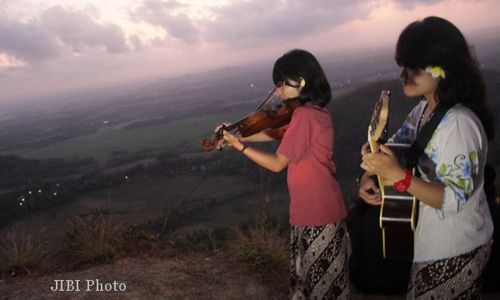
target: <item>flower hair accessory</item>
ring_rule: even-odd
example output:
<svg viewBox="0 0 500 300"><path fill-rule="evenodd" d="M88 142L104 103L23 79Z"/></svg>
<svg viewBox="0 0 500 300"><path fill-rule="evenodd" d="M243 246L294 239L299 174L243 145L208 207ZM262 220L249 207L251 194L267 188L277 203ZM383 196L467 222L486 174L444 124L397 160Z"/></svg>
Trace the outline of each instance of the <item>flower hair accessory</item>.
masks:
<svg viewBox="0 0 500 300"><path fill-rule="evenodd" d="M427 72L431 74L433 78L437 78L440 77L444 79L446 78L446 76L444 70L439 66L428 66L427 68L426 66L425 72Z"/></svg>

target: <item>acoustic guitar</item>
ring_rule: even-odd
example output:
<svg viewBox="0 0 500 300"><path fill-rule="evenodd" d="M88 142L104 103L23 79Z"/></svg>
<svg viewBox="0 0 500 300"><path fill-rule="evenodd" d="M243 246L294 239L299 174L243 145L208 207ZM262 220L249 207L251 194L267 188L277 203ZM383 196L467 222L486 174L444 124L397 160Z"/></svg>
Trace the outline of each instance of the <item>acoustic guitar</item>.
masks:
<svg viewBox="0 0 500 300"><path fill-rule="evenodd" d="M381 176L376 176L381 195L382 203L380 209L379 225L382 231L382 240L383 254L384 258L411 260L413 257L414 235L417 219L417 199L412 195L408 193L398 191L393 188L391 183ZM379 99L376 103L368 129L368 141L371 151L375 153L379 151L379 144L387 133L389 107L390 91L383 90ZM409 149L410 144L385 143L396 155L400 161L404 157L404 153Z"/></svg>

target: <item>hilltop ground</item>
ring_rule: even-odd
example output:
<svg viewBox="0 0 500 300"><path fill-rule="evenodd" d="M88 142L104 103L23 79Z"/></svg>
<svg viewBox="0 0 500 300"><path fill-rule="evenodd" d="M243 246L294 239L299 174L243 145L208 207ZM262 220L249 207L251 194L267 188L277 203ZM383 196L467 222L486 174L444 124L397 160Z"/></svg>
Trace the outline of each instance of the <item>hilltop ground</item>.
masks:
<svg viewBox="0 0 500 300"><path fill-rule="evenodd" d="M4 280L0 283L0 294L6 299L177 299L270 299L287 299L287 279L285 275L280 282L267 280L238 268L231 259L222 254L200 255L187 254L170 259L147 258L123 259L111 264L94 267L84 270L66 273L40 276L29 276L22 278L12 278ZM103 284L116 282L126 284L126 292L109 292L85 291L85 280L96 280ZM55 279L65 279L80 280L80 292L54 292L50 291ZM356 292L352 299L388 299L384 296L369 297ZM390 299L403 299L404 297L394 297Z"/></svg>
<svg viewBox="0 0 500 300"><path fill-rule="evenodd" d="M23 278L12 278L4 280L0 283L0 294L6 299L282 299L287 296L280 290L264 283L241 269L237 268L225 257L219 254L205 255L185 254L171 259L145 258L123 259L111 264L103 265L83 270L60 274L55 274L40 276L27 276ZM102 283L126 283L126 292L101 292L95 291L87 292L83 286L85 281L98 279ZM80 288L82 292L51 292L50 287L54 285L54 279L64 279L81 280Z"/></svg>
<svg viewBox="0 0 500 300"><path fill-rule="evenodd" d="M288 298L286 273L282 278L269 280L243 270L229 257L223 253L214 253L210 254L185 254L168 259L150 258L128 258L117 261L112 264L103 265L83 270L65 273L40 276L13 277L0 281L0 291L1 299L176 299L201 299L205 300L216 299L262 299L275 300ZM101 284L117 282L126 284L126 292L109 292L85 291L85 280L97 280L98 278ZM80 280L80 292L51 292L50 288L56 279L65 279ZM385 299L394 300L405 299L404 295L397 296L377 295L369 295L353 290L352 300L380 300ZM500 294L483 294L483 299L499 299Z"/></svg>

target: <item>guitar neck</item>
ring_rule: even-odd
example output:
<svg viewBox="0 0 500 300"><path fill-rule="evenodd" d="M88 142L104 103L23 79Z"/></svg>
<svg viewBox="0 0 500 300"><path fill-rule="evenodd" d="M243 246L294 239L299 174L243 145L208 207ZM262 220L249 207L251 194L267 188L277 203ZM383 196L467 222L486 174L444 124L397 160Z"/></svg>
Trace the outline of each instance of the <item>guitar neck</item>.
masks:
<svg viewBox="0 0 500 300"><path fill-rule="evenodd" d="M374 153L379 151L379 140L381 140L387 132L388 113L389 107L389 103L390 91L384 89L381 93L380 97L376 103L368 129L368 140L370 147L371 152Z"/></svg>
<svg viewBox="0 0 500 300"><path fill-rule="evenodd" d="M372 153L375 153L380 151L380 146L378 142L374 140L370 139L369 142L370 149Z"/></svg>

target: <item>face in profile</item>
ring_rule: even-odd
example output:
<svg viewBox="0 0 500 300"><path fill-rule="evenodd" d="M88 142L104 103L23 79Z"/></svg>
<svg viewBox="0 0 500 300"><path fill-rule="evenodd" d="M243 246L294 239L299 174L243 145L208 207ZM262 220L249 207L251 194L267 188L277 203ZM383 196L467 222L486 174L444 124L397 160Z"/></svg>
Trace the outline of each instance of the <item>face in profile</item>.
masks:
<svg viewBox="0 0 500 300"><path fill-rule="evenodd" d="M288 79L281 81L280 80L277 84L276 94L280 99L284 100L298 97L303 87L302 86L301 87L299 82L293 80Z"/></svg>
<svg viewBox="0 0 500 300"><path fill-rule="evenodd" d="M404 94L409 97L427 96L434 95L435 92L439 83L440 77L434 78L431 73L427 72L422 69L414 69L406 67L403 67L401 71L400 76L402 82Z"/></svg>

